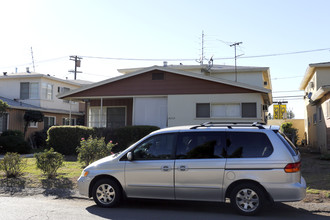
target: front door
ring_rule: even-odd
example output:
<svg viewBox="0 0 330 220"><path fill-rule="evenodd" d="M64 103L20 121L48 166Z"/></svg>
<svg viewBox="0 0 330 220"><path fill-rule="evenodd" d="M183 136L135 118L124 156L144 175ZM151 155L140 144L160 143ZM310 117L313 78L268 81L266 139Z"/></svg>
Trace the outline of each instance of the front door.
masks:
<svg viewBox="0 0 330 220"><path fill-rule="evenodd" d="M170 199L174 199L174 151L173 153L176 134L161 134L159 135L153 136L140 143L132 152L133 156L133 160L129 161L126 161L125 169L126 191L128 197L145 198Z"/></svg>
<svg viewBox="0 0 330 220"><path fill-rule="evenodd" d="M181 200L222 201L223 197L223 177L226 160L225 149L225 137L223 132L187 132L179 134L177 145L175 167L175 198Z"/></svg>

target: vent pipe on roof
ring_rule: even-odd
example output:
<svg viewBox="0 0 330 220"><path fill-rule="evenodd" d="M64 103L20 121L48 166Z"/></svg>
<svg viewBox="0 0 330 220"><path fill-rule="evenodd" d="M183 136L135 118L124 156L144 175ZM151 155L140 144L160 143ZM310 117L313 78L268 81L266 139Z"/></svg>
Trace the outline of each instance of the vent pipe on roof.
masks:
<svg viewBox="0 0 330 220"><path fill-rule="evenodd" d="M163 64L164 67L167 67L168 63L167 61L164 61Z"/></svg>

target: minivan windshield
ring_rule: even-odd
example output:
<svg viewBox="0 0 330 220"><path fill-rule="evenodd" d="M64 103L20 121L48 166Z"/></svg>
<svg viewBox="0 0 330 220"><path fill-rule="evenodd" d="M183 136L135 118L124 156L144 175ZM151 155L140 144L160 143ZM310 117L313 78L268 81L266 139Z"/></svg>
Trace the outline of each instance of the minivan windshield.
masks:
<svg viewBox="0 0 330 220"><path fill-rule="evenodd" d="M288 149L292 155L293 156L299 155L297 154L299 153L298 149L291 141L284 133L279 131L278 133L277 131L277 134Z"/></svg>

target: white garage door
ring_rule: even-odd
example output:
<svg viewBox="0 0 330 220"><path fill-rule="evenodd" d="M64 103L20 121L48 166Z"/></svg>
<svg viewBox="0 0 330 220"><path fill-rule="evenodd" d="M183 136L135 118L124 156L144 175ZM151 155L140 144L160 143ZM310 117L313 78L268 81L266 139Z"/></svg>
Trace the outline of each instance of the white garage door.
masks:
<svg viewBox="0 0 330 220"><path fill-rule="evenodd" d="M152 125L157 126L161 128L167 127L167 99L166 97L164 98L135 98L134 101L134 114L134 125Z"/></svg>

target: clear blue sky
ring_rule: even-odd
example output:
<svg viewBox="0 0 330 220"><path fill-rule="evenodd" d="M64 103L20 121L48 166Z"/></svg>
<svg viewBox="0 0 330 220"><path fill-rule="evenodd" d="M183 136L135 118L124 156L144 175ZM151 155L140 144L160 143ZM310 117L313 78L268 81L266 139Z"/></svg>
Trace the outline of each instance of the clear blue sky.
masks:
<svg viewBox="0 0 330 220"><path fill-rule="evenodd" d="M237 61L237 65L250 66L270 67L274 96L292 96L303 93L292 92L278 93L278 91L297 91L308 64L330 61L330 49L315 52L252 58L250 56L288 53L330 48L330 17L329 13L330 1L322 0L281 0L273 1L251 0L229 1L213 0L167 0L127 0L123 1L113 0L9 0L0 0L0 23L1 27L0 46L0 71L11 73L16 71L23 72L28 65L32 71L31 46L33 50L36 72L52 75L61 78L73 79L73 74L68 73L68 69L73 69L73 62L68 60L70 55L115 58L162 59L179 59L176 61L169 61L169 64L198 64L194 61L178 61L182 59L199 59L201 52L201 35L203 30L205 35L205 58L215 57L215 64L233 64L234 49L227 45L233 42L243 42L237 53L242 55ZM155 65L162 65L162 61L148 62L144 61L101 59L84 57L78 79L97 81L118 75L117 69L124 68ZM289 102L288 108L293 110L298 118L303 118L303 103L302 99Z"/></svg>

